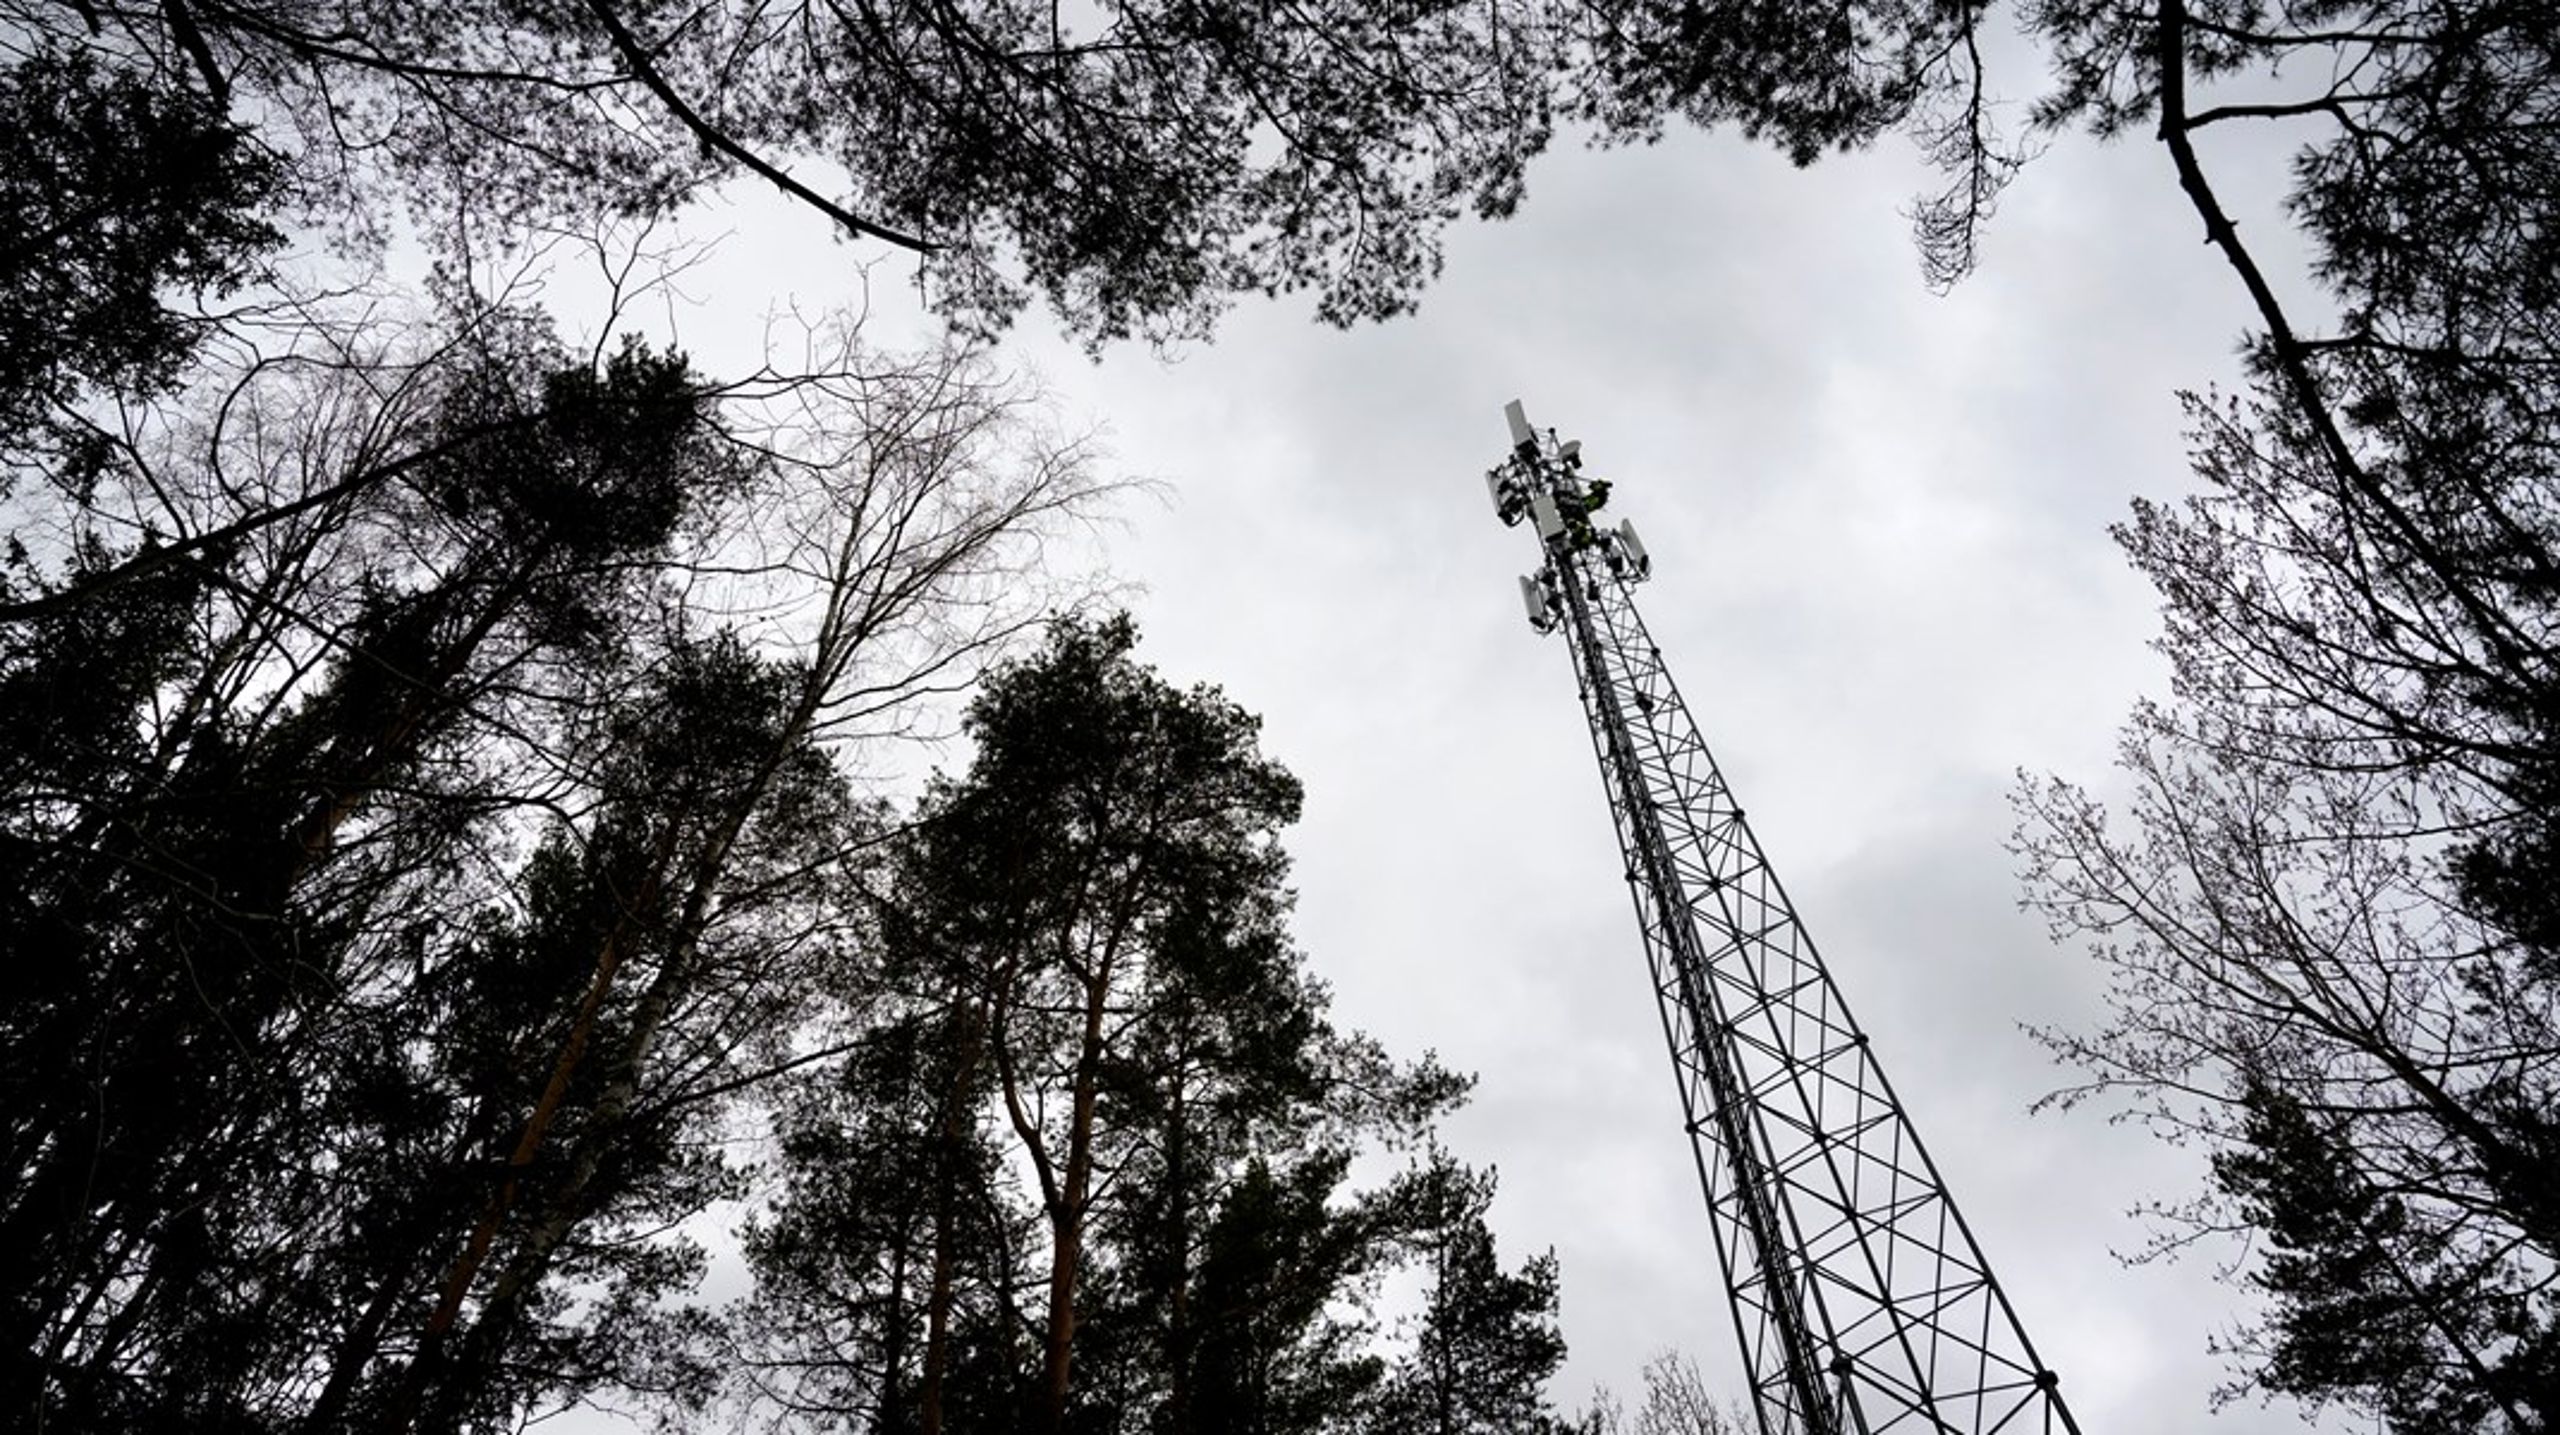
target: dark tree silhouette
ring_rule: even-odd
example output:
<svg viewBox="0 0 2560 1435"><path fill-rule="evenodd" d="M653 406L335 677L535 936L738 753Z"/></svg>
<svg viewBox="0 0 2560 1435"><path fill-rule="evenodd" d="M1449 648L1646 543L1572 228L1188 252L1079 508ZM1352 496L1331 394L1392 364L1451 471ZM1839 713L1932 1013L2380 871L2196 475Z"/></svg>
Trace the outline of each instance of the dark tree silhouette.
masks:
<svg viewBox="0 0 2560 1435"><path fill-rule="evenodd" d="M196 92L161 88L82 53L39 45L0 71L0 130L11 160L0 172L0 427L13 449L44 432L57 409L96 389L128 395L148 394L174 383L196 348L200 322L168 304L172 296L220 294L249 277L254 259L283 240L266 213L281 198L282 168L276 159Z"/></svg>
<svg viewBox="0 0 2560 1435"><path fill-rule="evenodd" d="M1473 1172L1435 1152L1432 1160L1408 1174L1402 1196L1415 1214L1411 1239L1428 1282L1408 1353L1387 1373L1370 1420L1375 1431L1420 1431L1435 1435L1492 1435L1496 1432L1561 1432L1567 1429L1548 1404L1543 1387L1565 1357L1565 1344L1556 1327L1557 1267L1552 1253L1531 1258L1516 1274L1503 1269L1485 1218L1495 1189L1492 1174Z"/></svg>
<svg viewBox="0 0 2560 1435"><path fill-rule="evenodd" d="M1482 1221L1491 1183L1439 1159L1411 1177L1364 1193L1346 1180L1355 1153L1417 1144L1466 1085L1429 1061L1398 1067L1366 1039L1336 1031L1286 932L1285 860L1275 836L1297 803L1296 783L1255 749L1255 720L1211 690L1179 691L1133 661L1134 629L1122 619L1059 621L1039 654L998 670L969 710L976 754L965 774L940 779L876 876L882 962L862 1003L881 1014L842 1073L812 1079L786 1119L786 1196L751 1243L761 1288L748 1313L753 1392L784 1424L799 1414L880 1430L1072 1429L1293 1434L1366 1428L1387 1370L1370 1304L1386 1271L1446 1255L1446 1313L1411 1338L1468 1351L1471 1410L1536 1409L1562 1347L1552 1331L1553 1263L1514 1279L1494 1270Z"/></svg>
<svg viewBox="0 0 2560 1435"><path fill-rule="evenodd" d="M766 388L713 390L678 359L635 346L580 364L533 322L498 314L413 366L328 369L317 406L258 408L253 438L216 427L205 451L136 458L132 489L46 490L75 546L18 553L24 613L0 629L0 720L8 723L0 847L22 884L0 920L6 1120L6 1409L50 1428L442 1428L506 1422L604 1385L679 1399L707 1394L708 1315L676 1308L700 1255L674 1227L741 1188L716 1147L722 1121L763 1080L821 1057L804 1042L829 964L843 960L835 872L877 835L826 748L895 731L1038 610L1020 561L1041 532L1103 492L1079 451L1038 437L1016 390L961 353L894 362L864 354ZM215 541L112 546L122 494L152 492L211 529L246 508L271 520ZM721 630L706 573L725 599L768 605L755 651ZM280 450L326 502L274 504L260 464ZM308 371L271 364L258 372L293 394ZM776 530L712 521L745 505Z"/></svg>
<svg viewBox="0 0 2560 1435"><path fill-rule="evenodd" d="M2190 401L2203 494L2180 507L2141 503L2119 538L2164 596L2176 701L2141 711L2126 739L2132 833L2066 786L2031 791L2023 840L2036 897L2117 975L2113 1021L2096 1033L2051 1038L2104 1091L2122 1092L2153 1125L2215 1153L2214 1185L2171 1212L2171 1244L2201 1229L2255 1229L2270 1241L2250 1280L2269 1297L2267 1323L2239 1342L2242 1380L2314 1402L2345 1400L2404 1430L2539 1429L2554 1420L2549 1354L2559 1318L2545 1278L2560 1242L2560 1001L2551 954L2552 802L2560 708L2560 543L2549 437L2559 294L2545 251L2560 155L2544 117L2560 94L2560 48L2542 7L2357 4L2278 11L2165 4L2140 17L2087 5L2047 10L2068 84L2049 108L2112 128L2155 122L2181 185L2257 312L2247 395ZM2279 285L2229 220L2193 136L2235 124L2294 124L2304 136L2291 199L2336 319L2317 333L2278 300ZM2296 86L2224 104L2194 86L2240 75Z"/></svg>

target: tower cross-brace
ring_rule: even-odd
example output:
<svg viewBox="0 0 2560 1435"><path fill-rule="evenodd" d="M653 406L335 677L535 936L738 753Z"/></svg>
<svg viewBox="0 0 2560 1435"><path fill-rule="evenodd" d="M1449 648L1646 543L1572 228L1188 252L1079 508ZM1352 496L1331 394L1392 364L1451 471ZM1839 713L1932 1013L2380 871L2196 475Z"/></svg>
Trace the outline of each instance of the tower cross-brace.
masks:
<svg viewBox="0 0 2560 1435"><path fill-rule="evenodd" d="M1513 449L1485 478L1498 517L1534 531L1543 563L1520 587L1532 627L1565 633L1620 846L1762 1435L1880 1435L1886 1431L2078 1433L2052 1372L2042 1364L1752 834L1639 616L1631 594L1652 564L1631 523L1601 524L1610 484L1586 473L1578 445L1532 428L1516 400L1507 407Z"/></svg>

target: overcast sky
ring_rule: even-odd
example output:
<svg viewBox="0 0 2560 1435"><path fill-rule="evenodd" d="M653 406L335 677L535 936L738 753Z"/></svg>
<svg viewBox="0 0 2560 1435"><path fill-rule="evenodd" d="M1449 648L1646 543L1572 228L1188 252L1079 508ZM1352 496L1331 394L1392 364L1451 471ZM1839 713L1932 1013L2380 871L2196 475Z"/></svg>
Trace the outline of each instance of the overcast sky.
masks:
<svg viewBox="0 0 2560 1435"><path fill-rule="evenodd" d="M1504 401L1583 443L1656 560L1640 604L1761 840L2037 1344L2090 1435L2194 1430L2223 1371L2207 1344L2241 1319L2240 1293L2212 1281L2212 1258L2125 1268L2147 1231L2129 1207L2192 1189L2198 1163L2094 1112L2030 1117L2028 1104L2066 1080L2020 1027L2097 1021L2096 970L2017 909L2006 796L2016 770L2063 772L2106 791L2116 729L2138 694L2166 695L2151 596L2104 533L2132 495L2172 496L2187 486L2175 390L2229 381L2245 296L2207 248L2157 145L2064 138L2009 193L1977 276L1943 299L1924 291L1900 211L1928 179L1901 143L1800 171L1734 138L1689 135L1633 152L1561 148L1534 167L1522 218L1460 230L1418 317L1345 334L1286 301L1242 305L1211 344L1167 359L1130 347L1090 363L1034 317L1005 350L1049 379L1070 422L1102 425L1117 469L1170 483L1169 502L1133 504L1103 557L1135 590L1146 658L1178 681L1213 681L1266 719L1265 747L1306 782L1306 819L1293 834L1300 941L1336 992L1339 1019L1482 1077L1446 1138L1462 1159L1501 1168L1495 1223L1511 1258L1555 1248L1572 1357L1555 1394L1573 1408L1600 1382L1630 1393L1649 1352L1678 1346L1738 1392L1736 1345L1564 643L1525 626L1513 579L1536 564L1533 539L1492 519L1480 475L1505 452ZM743 367L769 308L842 302L861 251L829 242L814 216L757 201L701 214L691 233L732 232L671 317L708 372ZM871 275L882 341L922 333L887 259ZM2239 1404L2211 1424L2232 1434L2302 1428L2291 1408ZM2267 156L2256 157L2254 194L2231 196L2262 240L2277 231Z"/></svg>

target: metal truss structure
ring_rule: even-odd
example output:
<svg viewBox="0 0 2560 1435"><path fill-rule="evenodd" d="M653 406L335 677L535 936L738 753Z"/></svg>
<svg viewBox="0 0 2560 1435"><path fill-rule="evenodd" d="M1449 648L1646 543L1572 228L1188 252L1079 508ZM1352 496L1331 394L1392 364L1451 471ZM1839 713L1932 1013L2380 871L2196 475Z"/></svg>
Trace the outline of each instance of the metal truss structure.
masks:
<svg viewBox="0 0 2560 1435"><path fill-rule="evenodd" d="M1540 541L1543 567L1520 583L1531 624L1541 632L1564 630L1622 852L1762 1435L1879 1435L1883 1432L2078 1432L2053 1375L2041 1362L1727 788L1631 598L1651 562L1631 523L1600 527L1609 485L1584 474L1579 445L1532 429L1516 401L1508 408L1514 450L1486 481L1505 524L1528 522Z"/></svg>

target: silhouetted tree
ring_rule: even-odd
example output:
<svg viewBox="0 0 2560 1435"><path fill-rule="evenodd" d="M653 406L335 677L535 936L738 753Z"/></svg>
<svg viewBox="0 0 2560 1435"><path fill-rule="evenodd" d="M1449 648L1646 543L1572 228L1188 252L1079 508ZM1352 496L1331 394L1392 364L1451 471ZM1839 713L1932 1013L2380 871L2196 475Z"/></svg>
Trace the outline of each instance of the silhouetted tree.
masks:
<svg viewBox="0 0 2560 1435"><path fill-rule="evenodd" d="M327 1319L297 1240L342 1203L336 1138L377 1119L366 1050L377 1005L403 989L417 927L396 911L463 877L487 819L514 795L488 764L488 722L532 715L606 645L629 567L659 551L707 478L684 454L702 424L681 364L629 350L601 375L555 372L537 398L517 390L534 355L483 355L503 371L456 374L439 407L449 417L490 401L536 405L541 416L504 448L446 449L421 472L405 564L376 566L329 631L288 633L223 611L212 595L259 571L198 562L108 587L49 617L15 627L5 682L34 751L76 759L84 770L19 771L10 841L28 878L6 966L34 999L10 1004L13 1185L6 1205L11 1347L36 1353L34 1400L49 1383L65 1391L57 1423L77 1425L82 1403L180 1402L166 1418L247 1419L304 1319ZM176 586L195 600L153 669L109 711L63 698L88 686L87 655L54 639Z"/></svg>
<svg viewBox="0 0 2560 1435"><path fill-rule="evenodd" d="M2263 1088L2246 1092L2241 1141L2213 1154L2214 1181L2273 1246L2251 1279L2275 1298L2262 1381L2268 1388L2317 1398L2340 1390L2364 1390L2393 1430L2437 1432L2540 1428L2560 1406L2560 1340L2530 1284L2512 1284L2510 1273L2474 1260L2463 1237L2424 1215L2412 1222L2412 1205L2442 1201L2443 1192L2397 1191L2374 1185L2370 1160L2345 1147L2348 1123L2327 1123L2286 1092Z"/></svg>
<svg viewBox="0 0 2560 1435"><path fill-rule="evenodd" d="M1741 1403L1721 1404L1715 1400L1694 1360L1678 1350L1663 1349L1647 1360L1641 1371L1642 1395L1631 1419L1618 1397L1604 1388L1596 1392L1593 1405L1570 1427L1581 1435L1739 1435L1754 1427L1754 1418Z"/></svg>
<svg viewBox="0 0 2560 1435"><path fill-rule="evenodd" d="M39 44L0 70L0 135L11 160L0 172L0 427L12 449L51 432L57 411L98 390L131 398L174 383L197 346L201 323L169 301L225 292L249 278L259 257L283 239L267 217L282 188L281 165L201 94L161 87L81 53ZM83 461L57 479L77 483Z"/></svg>
<svg viewBox="0 0 2560 1435"><path fill-rule="evenodd" d="M1406 1352L1388 1371L1370 1418L1374 1431L1419 1431L1434 1435L1492 1435L1496 1432L1561 1432L1568 1428L1555 1414L1544 1394L1545 1384L1565 1358L1565 1344L1556 1326L1557 1268L1552 1252L1528 1260L1516 1274L1503 1269L1485 1218L1494 1192L1493 1177L1458 1165L1435 1151L1432 1160L1407 1175L1400 1198L1412 1212L1411 1236L1427 1284Z"/></svg>
<svg viewBox="0 0 2560 1435"><path fill-rule="evenodd" d="M1002 1348L1020 1316L1013 1287L1031 1259L1028 1218L1002 1178L999 1152L983 1117L989 1082L973 1008L961 1004L887 1021L869 1032L843 1066L807 1083L785 1107L781 1197L748 1233L748 1255L759 1281L745 1340L754 1404L777 1412L776 1427L898 1432L1005 1428L1026 1394L1018 1363L967 1358L970 1346ZM952 1414L975 1405L981 1418Z"/></svg>
<svg viewBox="0 0 2560 1435"><path fill-rule="evenodd" d="M2266 1324L2238 1342L2244 1384L2372 1410L2397 1430L2541 1429L2555 1419L2548 1368L2556 1320L2545 1274L2560 1253L2560 1004L2551 955L2552 817L2560 733L2560 545L2549 434L2559 293L2546 254L2560 153L2542 116L2560 93L2560 49L2544 6L2190 5L2169 1L2142 11L2057 3L2035 12L2065 81L2041 115L2116 130L2155 124L2181 187L2256 311L2246 395L2190 400L2202 494L2179 507L2141 503L2118 537L2164 597L2176 700L2138 712L2124 745L2130 833L2074 788L2031 789L2022 841L2036 898L2115 975L2112 1021L2095 1033L2049 1037L2091 1080L2064 1098L2112 1091L2157 1129L2212 1152L2216 1179L2198 1199L2168 1208L2167 1246L2212 1229L2257 1230L2269 1244L2249 1279L2270 1298ZM2290 287L2233 224L2194 136L2236 125L2289 125L2301 136L2289 199L2334 318L2318 331L2279 297ZM2228 101L2194 87L2237 81L2256 88Z"/></svg>
<svg viewBox="0 0 2560 1435"><path fill-rule="evenodd" d="M842 1074L814 1080L786 1116L787 1195L751 1242L761 1287L748 1312L757 1391L771 1409L874 1430L1013 1429L1318 1432L1358 1428L1385 1371L1371 1304L1384 1274L1458 1238L1444 1227L1480 1218L1490 1184L1470 1176L1465 1202L1422 1176L1363 1193L1346 1187L1355 1152L1416 1144L1466 1086L1432 1062L1398 1067L1366 1039L1337 1032L1287 936L1279 825L1294 811L1296 784L1254 749L1254 720L1210 690L1178 691L1133 661L1134 629L1123 619L1057 622L1039 655L999 669L969 709L976 756L964 775L939 779L877 878L882 966L852 1005L878 1013ZM1513 1375L1535 1387L1553 1366Z"/></svg>
<svg viewBox="0 0 2560 1435"><path fill-rule="evenodd" d="M228 477L279 451L327 498L234 539L114 548L120 495L52 491L76 547L19 552L26 604L0 631L0 716L10 727L0 839L24 885L5 915L6 1256L7 1407L62 1430L164 1423L320 1429L497 1423L602 1384L679 1394L702 1389L703 1316L665 1308L699 1263L673 1226L738 1188L712 1137L742 1092L813 1057L798 1044L837 942L834 869L871 839L827 746L896 729L1036 611L1042 588L1020 570L1038 534L1100 493L1081 453L1034 437L1024 395L960 353L895 364L866 355L762 389L711 390L676 359L631 346L593 366L570 362L539 325L499 314L414 368L332 370L373 403L266 408L275 424L135 473L219 529L224 495L263 513L274 488ZM714 570L727 598L766 605L754 653L699 610ZM776 532L709 521L747 495ZM376 477L345 486L331 460Z"/></svg>
<svg viewBox="0 0 2560 1435"><path fill-rule="evenodd" d="M1126 660L1135 635L1124 619L1098 628L1062 623L1039 661L1006 669L971 705L976 755L966 781L939 788L929 809L931 891L947 905L936 935L966 952L987 1005L988 1055L1012 1137L1031 1168L1048 1228L1049 1271L1038 1423L1064 1428L1088 1239L1128 1151L1124 1093L1185 1075L1149 1068L1143 1038L1201 969L1230 961L1283 968L1262 980L1288 980L1289 953L1273 934L1283 862L1274 834L1297 813L1296 782L1252 749L1254 719L1211 694L1182 695ZM1212 1074L1230 1081L1253 1074L1233 1065Z"/></svg>
<svg viewBox="0 0 2560 1435"><path fill-rule="evenodd" d="M1185 1375L1180 1406L1169 1409L1161 1428L1179 1432L1235 1431L1242 1435L1288 1435L1350 1428L1385 1375L1361 1291L1399 1257L1387 1191L1337 1205L1348 1162L1340 1152L1325 1152L1282 1166L1257 1157L1227 1184L1199 1245L1179 1350Z"/></svg>
<svg viewBox="0 0 2560 1435"><path fill-rule="evenodd" d="M1715 1401L1694 1361L1684 1354L1666 1349L1648 1360L1642 1370L1644 1397L1635 1414L1629 1435L1742 1435L1750 1419L1739 1407L1724 1408Z"/></svg>

